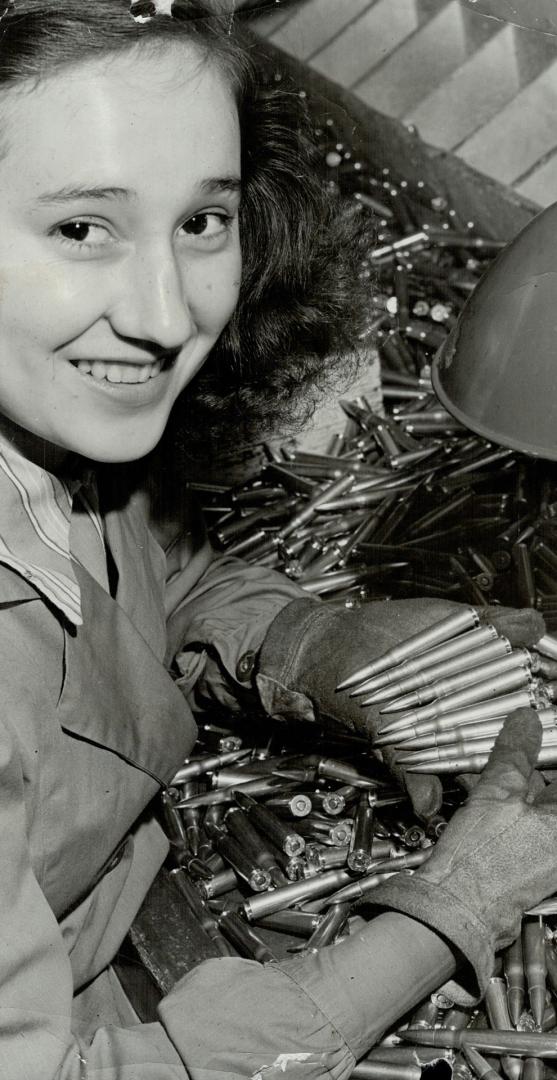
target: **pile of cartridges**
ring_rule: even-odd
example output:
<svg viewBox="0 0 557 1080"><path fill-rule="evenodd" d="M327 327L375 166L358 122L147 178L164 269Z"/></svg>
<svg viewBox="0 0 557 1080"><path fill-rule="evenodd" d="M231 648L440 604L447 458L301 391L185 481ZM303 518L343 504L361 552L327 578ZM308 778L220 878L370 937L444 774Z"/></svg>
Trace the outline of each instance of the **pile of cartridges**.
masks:
<svg viewBox="0 0 557 1080"><path fill-rule="evenodd" d="M348 735L322 742L326 756L315 756L315 725L276 725L266 746L254 745L253 725L246 718L218 717L201 728L199 753L181 767L164 797L164 812L175 865L170 875L219 954L244 956L265 963L299 952L311 953L363 928L362 918L374 914L366 905L375 887L387 876L403 871L407 875L426 860L463 793L447 787L442 812L424 823L415 818L409 801L370 754L364 742ZM500 956L484 1001L477 1009L460 1009L443 992L436 993L387 1035L352 1075L369 1080L416 1080L453 1075L460 1080L505 1075L512 1080L538 1080L555 1075L547 1065L557 1057L556 1008L552 994L557 992L557 956L553 943L555 898L526 915L522 939Z"/></svg>
<svg viewBox="0 0 557 1080"><path fill-rule="evenodd" d="M266 463L243 485L196 483L216 548L279 569L297 581L310 593L352 605L368 598L438 596L479 604L497 602L518 606L536 606L544 614L549 628L557 627L557 484L554 466L487 443L461 426L441 406L431 391L430 364L470 293L502 243L477 236L473 222L463 221L445 199L421 182L376 175L368 162L357 160L343 136L326 118L317 128L326 182L340 195L354 199L376 221L376 241L360 271L369 281L371 314L368 341L380 350L385 415L379 415L364 397L339 402L339 428L322 454L308 453L287 443L280 449L265 443Z"/></svg>

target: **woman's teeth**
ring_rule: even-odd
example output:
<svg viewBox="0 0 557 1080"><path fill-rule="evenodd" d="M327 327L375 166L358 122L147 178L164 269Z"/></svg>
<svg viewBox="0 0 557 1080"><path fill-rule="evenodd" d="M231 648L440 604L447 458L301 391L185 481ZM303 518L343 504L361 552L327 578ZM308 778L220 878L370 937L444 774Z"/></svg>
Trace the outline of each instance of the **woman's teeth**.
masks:
<svg viewBox="0 0 557 1080"><path fill-rule="evenodd" d="M95 379L112 383L125 383L129 384L144 383L160 374L162 367L162 361L158 360L151 363L136 364L111 362L107 363L100 361L89 362L85 360L79 360L76 365L78 370L83 374L89 374Z"/></svg>

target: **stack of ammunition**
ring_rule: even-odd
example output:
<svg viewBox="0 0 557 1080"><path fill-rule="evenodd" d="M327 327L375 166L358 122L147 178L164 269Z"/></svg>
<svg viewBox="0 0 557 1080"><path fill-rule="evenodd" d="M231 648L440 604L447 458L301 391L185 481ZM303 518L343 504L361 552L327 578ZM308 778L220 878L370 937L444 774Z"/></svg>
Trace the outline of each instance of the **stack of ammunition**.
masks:
<svg viewBox="0 0 557 1080"><path fill-rule="evenodd" d="M266 747L254 747L252 721L228 717L219 723L206 722L201 731L199 754L182 765L164 799L164 812L175 864L171 877L221 955L242 955L266 964L295 952L311 953L361 928L367 898L386 875L402 872L408 875L427 858L462 795L447 789L442 813L423 823L414 818L410 803L368 751L364 742L348 735L323 744L332 757L307 753L316 736L302 725L276 725ZM354 1071L355 1078L417 1080L423 1076L454 1076L461 1080L505 1074L512 1080L537 1080L554 1075L544 1063L557 1057L557 958L553 938L557 901L554 897L526 915L521 939L500 956L484 1001L477 1009L460 1009L442 993L433 994L401 1028L389 1034ZM416 651L415 641L399 646L409 662L428 653ZM461 634L444 638L447 646L479 632L461 625ZM430 637L450 631L446 626L433 628Z"/></svg>
<svg viewBox="0 0 557 1080"><path fill-rule="evenodd" d="M404 641L349 677L337 688L341 691L349 690L352 696L365 695L361 705L379 707L384 721L373 743L374 748L396 747L396 761L410 772L445 774L480 771L484 766L506 716L520 707L534 708L543 727L542 746L538 761L539 766L557 765L557 677L557 639L545 634L534 649L516 648L491 625L479 626L479 614L471 607L463 609Z"/></svg>

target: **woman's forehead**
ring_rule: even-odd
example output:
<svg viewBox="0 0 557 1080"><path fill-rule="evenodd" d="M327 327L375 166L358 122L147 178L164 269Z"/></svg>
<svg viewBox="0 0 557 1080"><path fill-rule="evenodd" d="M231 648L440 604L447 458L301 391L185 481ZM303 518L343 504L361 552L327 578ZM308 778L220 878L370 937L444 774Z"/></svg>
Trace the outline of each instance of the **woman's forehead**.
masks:
<svg viewBox="0 0 557 1080"><path fill-rule="evenodd" d="M193 46L135 50L66 68L25 91L0 97L0 124L7 152L0 164L0 177L6 166L21 169L24 180L47 187L64 173L83 178L93 171L96 183L118 183L138 174L146 180L182 172L186 180L209 170L210 175L240 170L240 141L237 108L228 80L215 64L208 62Z"/></svg>

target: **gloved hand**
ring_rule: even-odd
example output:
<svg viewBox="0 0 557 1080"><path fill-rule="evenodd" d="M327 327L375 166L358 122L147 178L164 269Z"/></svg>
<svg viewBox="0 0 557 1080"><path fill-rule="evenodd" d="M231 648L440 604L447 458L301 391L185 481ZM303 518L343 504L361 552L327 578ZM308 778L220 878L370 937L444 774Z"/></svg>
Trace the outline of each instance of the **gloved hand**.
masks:
<svg viewBox="0 0 557 1080"><path fill-rule="evenodd" d="M336 692L336 686L351 674L407 638L458 611L463 605L439 599L425 599L371 602L351 611L303 598L285 606L270 626L260 653L256 682L263 705L270 715L285 717L302 717L321 720L325 725L332 720L360 734L374 735L381 725L379 706L362 708L358 698L351 698L348 692ZM531 646L546 632L542 616L531 609L514 609L499 607L485 607L480 614L481 622L495 625L500 635L507 636L513 646ZM401 767L393 764L393 751L384 751L384 759L408 791L417 814L427 818L439 810L442 799L442 785L436 776L405 773Z"/></svg>
<svg viewBox="0 0 557 1080"><path fill-rule="evenodd" d="M493 970L494 952L508 945L518 937L523 912L557 890L557 781L545 787L540 775L534 771L542 736L541 724L532 709L518 709L507 719L495 743L491 756L466 804L455 813L427 862L411 876L392 876L369 895L371 902L403 913L429 926L456 946L472 965L482 994Z"/></svg>

